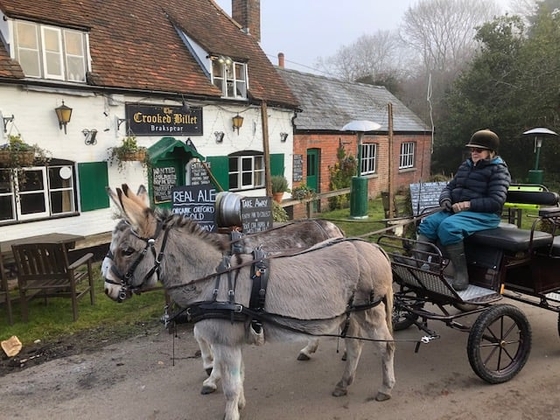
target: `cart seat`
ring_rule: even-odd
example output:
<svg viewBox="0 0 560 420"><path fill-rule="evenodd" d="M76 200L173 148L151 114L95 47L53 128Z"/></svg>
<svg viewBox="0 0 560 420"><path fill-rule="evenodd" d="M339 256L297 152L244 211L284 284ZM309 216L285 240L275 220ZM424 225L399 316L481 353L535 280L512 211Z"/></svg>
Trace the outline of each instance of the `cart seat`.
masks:
<svg viewBox="0 0 560 420"><path fill-rule="evenodd" d="M480 231L470 236L466 241L470 244L475 244L498 248L515 253L521 251L526 251L532 248L534 249L542 247L549 246L553 243L553 236L548 233L540 231L534 231L531 239L531 230L498 227L498 228ZM558 252L560 256L560 241L558 244Z"/></svg>

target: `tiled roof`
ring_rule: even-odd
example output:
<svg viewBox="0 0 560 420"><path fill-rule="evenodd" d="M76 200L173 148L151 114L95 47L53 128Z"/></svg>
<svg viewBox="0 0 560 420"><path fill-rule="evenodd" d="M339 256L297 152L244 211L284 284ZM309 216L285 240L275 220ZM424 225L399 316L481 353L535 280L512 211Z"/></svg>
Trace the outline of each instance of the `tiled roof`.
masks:
<svg viewBox="0 0 560 420"><path fill-rule="evenodd" d="M430 131L428 126L384 87L360 83L348 82L322 76L276 67L279 73L296 96L302 110L294 121L297 130L324 131L340 131L343 126L354 120L368 120L381 124L380 131L388 131L388 104L392 102L393 114L393 132L421 132Z"/></svg>
<svg viewBox="0 0 560 420"><path fill-rule="evenodd" d="M10 18L25 19L67 27L89 30L90 45L92 61L92 75L87 79L96 85L118 89L139 89L151 91L170 92L220 98L220 92L210 81L181 39L174 27L174 23L210 53L222 54L248 62L250 97L289 107L297 106L297 101L253 37L244 33L239 26L220 8L211 0L136 0L132 2L127 0L0 0L0 10ZM21 69L13 62L0 43L0 77L21 78Z"/></svg>

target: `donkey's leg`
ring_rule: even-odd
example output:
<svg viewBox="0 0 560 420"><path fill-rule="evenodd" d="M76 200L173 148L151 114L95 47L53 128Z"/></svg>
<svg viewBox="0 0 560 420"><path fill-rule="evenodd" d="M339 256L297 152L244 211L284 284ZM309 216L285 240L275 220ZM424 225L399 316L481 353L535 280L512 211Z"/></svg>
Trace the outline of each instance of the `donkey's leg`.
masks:
<svg viewBox="0 0 560 420"><path fill-rule="evenodd" d="M396 381L394 371L394 362L395 344L393 340L393 337L388 327L387 323L382 323L375 326L373 339L380 340L378 344L381 351L382 359L382 369L383 381L381 386L375 399L378 401L383 401L387 400L391 397L391 393Z"/></svg>
<svg viewBox="0 0 560 420"><path fill-rule="evenodd" d="M297 360L304 361L310 360L312 354L315 353L318 347L319 343L319 339L317 338L309 338L308 341L307 346L300 350L300 351L298 355Z"/></svg>
<svg viewBox="0 0 560 420"><path fill-rule="evenodd" d="M345 339L346 351L346 361L342 379L337 383L332 395L336 397L347 395L347 387L352 384L354 379L356 370L361 354L363 346L362 340L350 339ZM347 332L348 336L358 336L360 329L354 320L351 320Z"/></svg>
<svg viewBox="0 0 560 420"><path fill-rule="evenodd" d="M226 399L226 404L224 420L240 420L239 409L245 405L245 400L243 386L243 364L241 346L231 346L219 344L213 344L213 348L215 359L215 364L214 369L219 368L222 378L222 387L224 395Z"/></svg>
<svg viewBox="0 0 560 420"><path fill-rule="evenodd" d="M210 375L212 371L213 365L213 357L211 348L209 344L202 336L195 323L193 331L194 332L194 336L199 346L201 353L201 358L203 363L203 367L207 374Z"/></svg>
<svg viewBox="0 0 560 420"><path fill-rule="evenodd" d="M392 390L395 384L394 364L395 343L386 318L393 315L385 311L385 306L382 304L365 313L364 323L365 327L363 330L367 337L376 340L376 344L380 350L382 359L382 375L383 377L382 384L375 399L378 401L384 401L390 399Z"/></svg>

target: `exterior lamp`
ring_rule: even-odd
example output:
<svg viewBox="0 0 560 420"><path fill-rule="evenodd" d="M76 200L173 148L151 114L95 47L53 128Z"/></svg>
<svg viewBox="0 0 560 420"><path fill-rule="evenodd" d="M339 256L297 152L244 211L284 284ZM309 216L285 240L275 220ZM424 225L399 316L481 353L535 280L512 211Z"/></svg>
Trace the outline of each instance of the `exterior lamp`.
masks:
<svg viewBox="0 0 560 420"><path fill-rule="evenodd" d="M242 127L244 118L238 114L232 118L233 128L235 131L236 129L239 136L239 129Z"/></svg>
<svg viewBox="0 0 560 420"><path fill-rule="evenodd" d="M66 127L71 118L72 112L72 108L69 107L64 104L64 101L62 101L62 105L56 108L55 109L59 123L59 126L61 130L64 126L64 131L66 135L67 133Z"/></svg>

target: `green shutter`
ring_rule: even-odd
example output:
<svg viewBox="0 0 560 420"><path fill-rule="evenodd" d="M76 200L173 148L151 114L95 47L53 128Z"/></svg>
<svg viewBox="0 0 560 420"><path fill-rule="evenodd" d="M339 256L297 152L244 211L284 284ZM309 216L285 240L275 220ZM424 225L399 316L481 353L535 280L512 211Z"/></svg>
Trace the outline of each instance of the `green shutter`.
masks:
<svg viewBox="0 0 560 420"><path fill-rule="evenodd" d="M107 162L101 162L78 163L79 183L79 193L82 213L83 212L109 207L109 198L105 189L108 185L108 173Z"/></svg>
<svg viewBox="0 0 560 420"><path fill-rule="evenodd" d="M209 164L210 162L210 168L213 176L219 185L215 185L219 192L221 187L222 191L229 191L229 158L226 156L208 156L206 159Z"/></svg>
<svg viewBox="0 0 560 420"><path fill-rule="evenodd" d="M285 171L284 160L284 154L271 154L270 157L270 169L271 175L283 175L287 177L288 178L284 172Z"/></svg>

